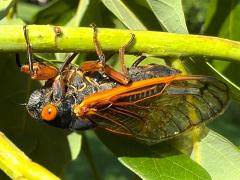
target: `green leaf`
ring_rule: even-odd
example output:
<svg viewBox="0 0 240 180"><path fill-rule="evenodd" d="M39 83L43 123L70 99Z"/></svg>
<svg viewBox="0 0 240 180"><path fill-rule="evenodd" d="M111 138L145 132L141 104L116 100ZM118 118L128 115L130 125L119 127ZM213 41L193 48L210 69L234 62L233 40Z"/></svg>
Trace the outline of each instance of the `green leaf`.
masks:
<svg viewBox="0 0 240 180"><path fill-rule="evenodd" d="M37 24L46 24L65 25L73 16L73 15L75 12L78 2L78 0L69 1L65 0L55 0L49 3L37 13L35 17L36 17L35 22Z"/></svg>
<svg viewBox="0 0 240 180"><path fill-rule="evenodd" d="M166 143L161 143L153 146L149 146L138 143L139 142L129 140L118 136L110 135L98 131L97 134L103 141L106 146L113 151L120 161L123 164L134 172L140 177L144 179L149 179L151 180L156 179L160 180L173 179L211 179L207 172L187 156L181 153L170 146Z"/></svg>
<svg viewBox="0 0 240 180"><path fill-rule="evenodd" d="M1 19L7 15L10 8L14 5L15 1L16 0L2 0L0 3L0 19Z"/></svg>
<svg viewBox="0 0 240 180"><path fill-rule="evenodd" d="M239 121L240 113L239 108L240 110L240 103L236 102L237 101L232 101L229 106L225 113L214 121L209 124L209 126L210 128L224 136L224 137L228 139L237 146L239 147L240 143L239 133L240 131L240 125Z"/></svg>
<svg viewBox="0 0 240 180"><path fill-rule="evenodd" d="M146 30L146 27L143 25L135 14L121 1L102 0L101 0L106 7L121 21L125 24L125 26L129 28L129 29L140 30Z"/></svg>
<svg viewBox="0 0 240 180"><path fill-rule="evenodd" d="M202 167L206 169L213 179L223 180L228 179L240 179L240 152L238 148L229 141L220 135L215 132L211 130L210 129L206 136L202 139L196 144L197 148L193 151L192 152L184 146L181 143L181 147L178 148L182 150L182 152L185 148L185 153L190 151L191 157L193 159L197 161Z"/></svg>
<svg viewBox="0 0 240 180"><path fill-rule="evenodd" d="M208 11L208 15L205 22L204 29L204 34L223 37L232 39L236 40L240 40L240 36L238 32L239 32L240 24L239 20L240 16L239 12L240 10L240 2L237 0L211 0L209 6Z"/></svg>
<svg viewBox="0 0 240 180"><path fill-rule="evenodd" d="M90 6L90 0L81 0L78 5L77 10L75 14L72 18L67 24L67 26L78 26L82 23L84 16L84 15Z"/></svg>
<svg viewBox="0 0 240 180"><path fill-rule="evenodd" d="M182 2L179 0L147 0L147 1L153 12L157 18L160 23L162 27L165 31L179 33L183 33L187 34L188 32L187 28L183 11L182 6Z"/></svg>
<svg viewBox="0 0 240 180"><path fill-rule="evenodd" d="M32 4L21 1L19 1L17 5L17 17L21 18L24 21L30 23L34 23L36 18L37 17L35 17L38 12L42 10L43 7L34 5Z"/></svg>
<svg viewBox="0 0 240 180"><path fill-rule="evenodd" d="M74 132L70 134L69 134L67 138L68 138L69 146L71 153L71 158L72 160L76 159L79 154L81 149L81 145L82 137L81 135Z"/></svg>

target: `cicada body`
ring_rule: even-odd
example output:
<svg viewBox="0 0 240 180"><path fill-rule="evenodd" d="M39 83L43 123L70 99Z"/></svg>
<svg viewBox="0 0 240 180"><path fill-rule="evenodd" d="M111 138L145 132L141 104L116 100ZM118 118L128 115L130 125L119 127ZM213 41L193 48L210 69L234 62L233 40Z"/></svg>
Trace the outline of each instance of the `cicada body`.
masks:
<svg viewBox="0 0 240 180"><path fill-rule="evenodd" d="M177 70L165 66L157 65L150 65L146 66L138 66L129 69L129 75L131 82L127 85L123 85L107 77L98 72L88 73L83 76L82 72L73 67L70 68L63 73L63 80L65 85L66 93L64 97L60 100L54 98L53 93L54 89L50 82L43 87L33 92L27 104L27 109L29 113L33 118L42 120L47 123L57 127L71 129L79 129L81 130L95 127L103 129L110 132L134 138L149 144L157 143L174 137L196 126L214 118L223 112L229 99L228 90L227 86L220 81L214 78L206 76L184 76ZM48 120L43 112L50 104L57 112L53 119Z"/></svg>
<svg viewBox="0 0 240 180"><path fill-rule="evenodd" d="M113 133L133 138L148 144L154 144L174 137L194 127L213 119L222 113L225 109L229 100L228 88L225 84L213 77L197 75L181 75L181 71L164 66L155 64L143 66L138 65L144 58L140 57L128 70L124 64L124 53L125 49L134 39L134 35L132 34L130 41L119 49L119 57L121 68L121 73L115 70L106 64L105 57L98 43L96 33L96 27L93 26L94 33L93 40L99 60L86 62L79 67L71 65L70 62L77 56L77 52L68 57L59 69L52 67L35 63L32 63L31 54L32 49L27 36L26 26L24 26L24 34L26 39L29 64L20 70L28 74L34 79L46 80L46 84L41 88L32 93L26 106L29 113L34 119L38 119L56 127L70 129L82 130L96 127L107 131Z"/></svg>

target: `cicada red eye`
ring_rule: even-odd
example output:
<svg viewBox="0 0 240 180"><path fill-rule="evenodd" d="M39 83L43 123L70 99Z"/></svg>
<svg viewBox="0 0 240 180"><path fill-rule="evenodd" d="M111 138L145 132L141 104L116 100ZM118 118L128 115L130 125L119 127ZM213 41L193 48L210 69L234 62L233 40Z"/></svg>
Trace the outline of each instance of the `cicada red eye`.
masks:
<svg viewBox="0 0 240 180"><path fill-rule="evenodd" d="M42 119L46 121L50 121L54 120L57 115L58 112L56 106L52 105L53 104L49 104L45 106L44 106L42 110L41 115Z"/></svg>

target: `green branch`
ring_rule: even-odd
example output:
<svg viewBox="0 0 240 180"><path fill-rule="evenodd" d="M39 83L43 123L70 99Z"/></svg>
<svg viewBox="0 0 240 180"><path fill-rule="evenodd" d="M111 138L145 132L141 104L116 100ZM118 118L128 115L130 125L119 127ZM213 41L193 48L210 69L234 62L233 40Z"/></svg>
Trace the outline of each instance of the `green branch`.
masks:
<svg viewBox="0 0 240 180"><path fill-rule="evenodd" d="M154 56L180 57L183 56L205 56L234 61L240 61L240 42L214 37L194 35L175 34L162 32L146 31L133 31L127 30L98 28L98 35L102 48L106 51L116 51L130 39L130 31L136 35L136 41L132 48L129 48L129 53L143 53L150 54ZM54 32L54 26L46 25L30 25L28 28L28 35L34 52L83 52L94 51L94 48L92 38L93 33L91 28L60 27ZM0 26L0 52L13 52L26 51L26 45L23 33L22 26Z"/></svg>
<svg viewBox="0 0 240 180"><path fill-rule="evenodd" d="M33 162L7 138L4 134L0 132L0 169L2 169L7 175L13 179L33 179L38 180L45 179L54 180L58 180L60 179L40 165Z"/></svg>

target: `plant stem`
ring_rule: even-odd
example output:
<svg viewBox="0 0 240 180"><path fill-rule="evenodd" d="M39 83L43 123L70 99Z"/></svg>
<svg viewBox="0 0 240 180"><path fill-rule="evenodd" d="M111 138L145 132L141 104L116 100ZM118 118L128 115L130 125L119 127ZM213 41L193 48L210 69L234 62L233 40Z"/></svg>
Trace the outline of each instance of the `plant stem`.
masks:
<svg viewBox="0 0 240 180"><path fill-rule="evenodd" d="M33 179L38 180L44 179L55 180L59 180L59 178L43 167L38 164L33 162L19 149L2 133L0 131L0 169L2 169L10 178L15 179Z"/></svg>
<svg viewBox="0 0 240 180"><path fill-rule="evenodd" d="M117 29L98 28L98 38L104 51L117 52L120 47L128 42L131 36L130 32L134 33L136 37L135 44L126 51L129 53L143 53L150 54L154 56L169 57L198 56L205 56L232 61L240 61L240 42L214 37L195 35L175 34L171 33L148 31L136 31ZM67 27L58 27L58 32L54 31L54 26L46 25L28 25L28 35L33 48L33 52L84 52L95 51L92 40L93 33L91 28ZM0 26L0 52L13 52L26 51L26 43L23 34L22 26L9 26Z"/></svg>

